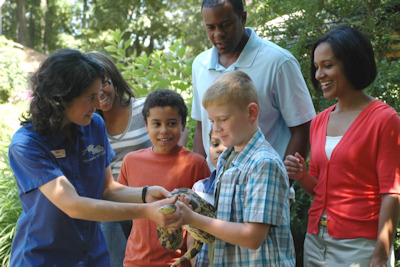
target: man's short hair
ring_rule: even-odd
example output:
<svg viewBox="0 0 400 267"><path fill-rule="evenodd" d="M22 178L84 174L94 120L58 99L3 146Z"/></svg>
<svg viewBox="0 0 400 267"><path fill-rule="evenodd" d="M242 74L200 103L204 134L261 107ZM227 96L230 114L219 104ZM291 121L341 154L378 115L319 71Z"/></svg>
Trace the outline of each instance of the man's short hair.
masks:
<svg viewBox="0 0 400 267"><path fill-rule="evenodd" d="M233 11L240 17L242 14L244 10L243 4L242 0L203 0L201 8L202 11L204 7L209 8L219 7L224 5L227 2L231 3L233 8Z"/></svg>
<svg viewBox="0 0 400 267"><path fill-rule="evenodd" d="M235 105L241 108L245 108L249 104L253 102L258 105L258 94L254 84L250 77L245 73L241 71L235 70L226 72L219 76L208 88L203 97L202 103L205 108L210 104L226 104Z"/></svg>

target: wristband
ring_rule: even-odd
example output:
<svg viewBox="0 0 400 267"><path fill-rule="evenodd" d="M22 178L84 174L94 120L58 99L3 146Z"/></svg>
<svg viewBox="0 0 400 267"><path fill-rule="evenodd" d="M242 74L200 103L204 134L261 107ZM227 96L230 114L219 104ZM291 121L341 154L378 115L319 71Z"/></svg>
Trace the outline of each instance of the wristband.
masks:
<svg viewBox="0 0 400 267"><path fill-rule="evenodd" d="M147 185L143 187L142 192L142 199L143 203L146 203L146 200L145 200L148 187L150 186Z"/></svg>

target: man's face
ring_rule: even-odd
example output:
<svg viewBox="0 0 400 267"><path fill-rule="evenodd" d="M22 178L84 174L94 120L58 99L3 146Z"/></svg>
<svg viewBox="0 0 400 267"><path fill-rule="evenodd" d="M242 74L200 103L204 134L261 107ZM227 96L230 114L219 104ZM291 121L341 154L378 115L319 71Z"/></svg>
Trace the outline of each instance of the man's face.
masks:
<svg viewBox="0 0 400 267"><path fill-rule="evenodd" d="M227 2L223 6L215 7L204 7L202 10L202 15L208 37L212 43L216 48L220 54L232 54L236 52L242 52L237 50L240 42L245 35L246 12L243 12L241 16L238 16L234 11L231 3Z"/></svg>

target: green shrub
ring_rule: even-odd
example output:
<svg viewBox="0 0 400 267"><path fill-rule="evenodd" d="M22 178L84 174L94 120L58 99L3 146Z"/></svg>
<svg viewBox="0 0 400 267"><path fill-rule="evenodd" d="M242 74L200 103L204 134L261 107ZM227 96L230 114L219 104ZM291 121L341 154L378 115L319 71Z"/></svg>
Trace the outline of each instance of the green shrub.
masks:
<svg viewBox="0 0 400 267"><path fill-rule="evenodd" d="M18 48L14 48L13 44L8 41L2 36L0 36L0 99L0 103L4 103L10 98L14 101L27 98L25 96L27 89L27 81L28 73L24 71L22 65L24 57L24 52Z"/></svg>
<svg viewBox="0 0 400 267"><path fill-rule="evenodd" d="M22 210L18 196L17 186L10 167L7 154L8 152L8 148L13 130L2 122L0 122L1 129L0 134L1 141L0 142L0 262L1 266L8 266L12 241L16 231L17 226L16 225L17 221Z"/></svg>

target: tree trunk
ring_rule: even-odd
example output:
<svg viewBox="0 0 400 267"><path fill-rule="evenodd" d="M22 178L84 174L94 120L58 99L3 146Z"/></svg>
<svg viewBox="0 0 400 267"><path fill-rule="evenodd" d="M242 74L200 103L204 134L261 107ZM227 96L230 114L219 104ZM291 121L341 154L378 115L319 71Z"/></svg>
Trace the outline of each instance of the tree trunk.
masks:
<svg viewBox="0 0 400 267"><path fill-rule="evenodd" d="M30 14L29 25L28 29L29 33L28 46L32 48L35 48L36 37L37 21L38 13L38 9L40 5L40 0L34 0L30 8Z"/></svg>
<svg viewBox="0 0 400 267"><path fill-rule="evenodd" d="M40 3L41 14L42 13L40 24L41 32L41 50L45 52L47 52L47 47L45 39L46 37L46 33L45 35L46 29L46 22L47 4L47 0L41 0Z"/></svg>
<svg viewBox="0 0 400 267"><path fill-rule="evenodd" d="M16 23L17 27L17 42L21 43L23 45L27 45L28 35L26 20L26 4L25 0L16 0L17 6L17 14L16 19L17 19Z"/></svg>
<svg viewBox="0 0 400 267"><path fill-rule="evenodd" d="M89 9L88 6L87 0L84 0L83 3L83 7L82 22L82 29L86 29L88 27L87 23L87 19L86 16Z"/></svg>

